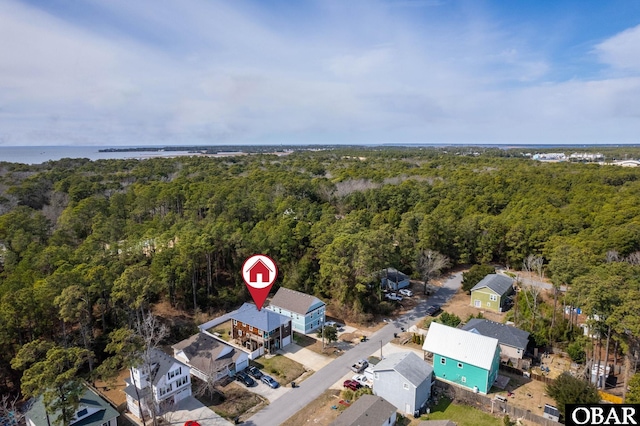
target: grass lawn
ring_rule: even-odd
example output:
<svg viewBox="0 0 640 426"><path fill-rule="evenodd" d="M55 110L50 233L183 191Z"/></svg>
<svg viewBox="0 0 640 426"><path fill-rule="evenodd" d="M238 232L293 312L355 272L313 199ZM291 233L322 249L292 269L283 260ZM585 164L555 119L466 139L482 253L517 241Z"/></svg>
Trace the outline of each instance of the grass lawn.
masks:
<svg viewBox="0 0 640 426"><path fill-rule="evenodd" d="M496 418L473 407L464 405L452 404L450 399L442 398L436 406L431 408L431 414L421 416L420 420L450 420L458 424L458 426L499 426L503 424L502 419Z"/></svg>
<svg viewBox="0 0 640 426"><path fill-rule="evenodd" d="M260 396L238 386L231 384L226 386L223 393L212 398L208 395L197 398L204 404L221 416L228 419L233 419L240 416L249 410L254 407L261 407L267 404L266 400Z"/></svg>
<svg viewBox="0 0 640 426"><path fill-rule="evenodd" d="M231 338L230 333L232 329L232 327L231 320L230 320L218 325L215 327L208 330L207 331L213 334L217 333L218 334L219 334L221 339L228 342Z"/></svg>
<svg viewBox="0 0 640 426"><path fill-rule="evenodd" d="M249 362L262 370L267 374L273 376L281 385L285 385L296 379L305 372L304 366L282 355L278 354L270 358L262 357L257 360L258 361L253 360Z"/></svg>

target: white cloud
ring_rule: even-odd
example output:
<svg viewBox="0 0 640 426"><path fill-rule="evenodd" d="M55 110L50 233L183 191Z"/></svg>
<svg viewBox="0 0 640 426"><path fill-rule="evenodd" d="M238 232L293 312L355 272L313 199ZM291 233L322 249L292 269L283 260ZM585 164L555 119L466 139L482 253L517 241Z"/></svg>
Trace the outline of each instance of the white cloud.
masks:
<svg viewBox="0 0 640 426"><path fill-rule="evenodd" d="M602 42L595 46L595 51L602 62L607 64L617 69L636 71L640 71L640 24L618 34Z"/></svg>
<svg viewBox="0 0 640 426"><path fill-rule="evenodd" d="M112 0L90 2L101 25L75 17L54 16L41 10L9 0L0 0L0 108L0 140L9 145L19 143L94 143L109 144L222 143L475 142L604 142L608 136L631 141L631 135L640 134L640 83L633 77L600 80L546 81L554 66L536 43L471 12L466 22L438 22L437 5L430 4L431 21L418 25L412 17L415 7L389 9L383 2L320 2L312 20L303 13L287 20L256 3L234 3L198 0L165 2ZM596 46L602 60L618 68L633 69L640 57L626 58L635 47L630 41L640 33L637 26Z"/></svg>

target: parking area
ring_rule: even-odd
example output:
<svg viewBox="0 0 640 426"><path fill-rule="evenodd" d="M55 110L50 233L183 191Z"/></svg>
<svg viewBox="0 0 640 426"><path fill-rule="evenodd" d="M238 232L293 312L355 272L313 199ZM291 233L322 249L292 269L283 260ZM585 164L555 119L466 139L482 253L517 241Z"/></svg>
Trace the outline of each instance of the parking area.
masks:
<svg viewBox="0 0 640 426"><path fill-rule="evenodd" d="M246 389L252 392L262 396L271 402L272 402L291 390L291 387L280 386L275 389L273 389L260 381L256 380L258 386L251 387Z"/></svg>

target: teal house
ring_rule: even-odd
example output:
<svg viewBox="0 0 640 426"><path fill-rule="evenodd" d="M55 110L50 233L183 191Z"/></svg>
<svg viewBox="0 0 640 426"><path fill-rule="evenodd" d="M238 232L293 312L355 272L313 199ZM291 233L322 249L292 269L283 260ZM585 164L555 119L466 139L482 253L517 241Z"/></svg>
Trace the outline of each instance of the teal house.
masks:
<svg viewBox="0 0 640 426"><path fill-rule="evenodd" d="M486 395L497 378L500 359L500 349L498 339L432 322L430 326L422 349L433 354L433 368L435 377L440 380L461 386Z"/></svg>
<svg viewBox="0 0 640 426"><path fill-rule="evenodd" d="M325 321L325 303L316 297L297 291L281 287L276 293L272 299L267 309L290 318L292 323L292 330L304 334L310 333L319 328Z"/></svg>

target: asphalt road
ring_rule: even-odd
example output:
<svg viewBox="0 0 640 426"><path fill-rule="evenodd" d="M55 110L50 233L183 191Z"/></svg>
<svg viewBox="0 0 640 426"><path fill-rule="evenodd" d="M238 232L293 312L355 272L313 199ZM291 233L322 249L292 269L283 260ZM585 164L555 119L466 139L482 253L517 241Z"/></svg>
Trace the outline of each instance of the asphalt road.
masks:
<svg viewBox="0 0 640 426"><path fill-rule="evenodd" d="M247 420L244 424L254 426L274 426L279 425L322 394L327 389L342 377L347 372L349 367L359 359L366 358L388 343L394 338L393 334L399 332L401 327L408 328L426 315L425 310L431 304L443 304L453 296L461 286L462 272L451 275L433 296L419 304L408 312L390 323L372 335L368 341L360 343L333 361L304 381L296 388L291 390Z"/></svg>

